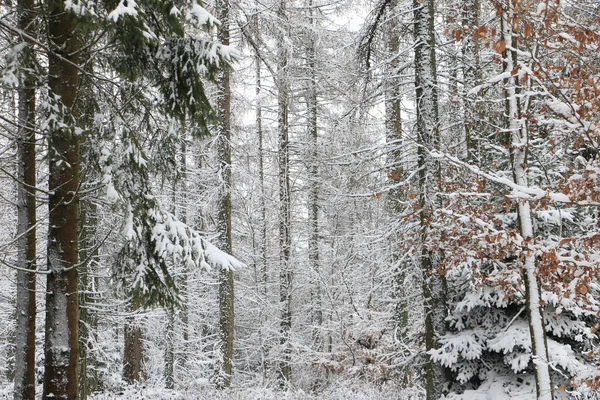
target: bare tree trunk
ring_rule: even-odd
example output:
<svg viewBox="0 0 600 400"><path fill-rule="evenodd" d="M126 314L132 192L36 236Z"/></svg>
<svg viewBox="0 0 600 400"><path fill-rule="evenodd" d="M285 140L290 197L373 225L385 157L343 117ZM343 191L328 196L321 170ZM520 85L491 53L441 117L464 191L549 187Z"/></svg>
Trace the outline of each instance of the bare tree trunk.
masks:
<svg viewBox="0 0 600 400"><path fill-rule="evenodd" d="M176 271L177 275L175 278L183 300L180 311L172 307L166 309L167 316L165 358L165 386L170 389L175 388L175 379L176 367L179 365L185 366L187 359L187 350L189 339L189 323L188 306L189 302L188 281L188 271L185 265L181 264ZM187 223L187 162L186 158L187 150L187 141L185 126L180 126L181 145L176 155L176 170L173 176L172 196L171 201L172 208L171 212L183 223ZM178 343L176 337L177 325L181 325L182 333L182 341Z"/></svg>
<svg viewBox="0 0 600 400"><path fill-rule="evenodd" d="M440 176L438 164L433 162L427 152L426 148L438 148L440 143L437 80L435 49L436 45L434 25L435 15L434 0L421 1L415 0L413 4L414 8L415 64L416 108L417 113L416 130L418 144L419 192L419 211L421 243L421 270L423 277L423 294L425 317L425 348L427 352L437 347L437 337L445 331L445 319L445 284L436 267L438 255L428 248L427 242L430 229L430 218L434 206L431 199L437 189ZM425 378L426 400L436 400L441 396L445 382L444 369L433 361L426 353Z"/></svg>
<svg viewBox="0 0 600 400"><path fill-rule="evenodd" d="M321 290L319 242L319 179L318 156L318 103L316 67L316 46L315 31L317 24L314 1L308 0L309 24L307 57L309 80L307 94L308 122L308 140L309 146L308 163L308 180L309 188L308 192L309 229L308 252L309 264L313 278L311 290L313 316L312 314L314 349L321 352L323 345L321 335L321 327L323 323L323 316L321 294Z"/></svg>
<svg viewBox="0 0 600 400"><path fill-rule="evenodd" d="M56 125L51 127L48 140L49 154L49 224L47 248L48 268L46 303L46 327L45 364L43 397L57 399L76 399L78 395L78 332L79 313L78 300L78 224L79 202L79 136L75 129L73 116L77 114L75 103L78 95L79 77L77 68L80 45L76 32L76 16L71 12L66 12L64 1L52 0L47 3L48 17L49 50L48 54L49 92L51 100L57 102L63 113L57 117L64 120L67 126Z"/></svg>
<svg viewBox="0 0 600 400"><path fill-rule="evenodd" d="M36 284L36 208L35 190L36 184L36 160L35 115L36 105L35 78L27 71L26 77L18 90L18 133L17 137L18 153L18 203L17 241L18 253L17 264L19 268L17 272L16 341L15 358L15 375L14 400L35 399L35 356L36 304L35 294ZM34 30L33 0L19 0L18 7L19 28L34 37ZM27 44L23 68L27 68L33 64L33 54L32 43Z"/></svg>
<svg viewBox="0 0 600 400"><path fill-rule="evenodd" d="M143 369L144 351L142 340L142 329L136 321L136 314L140 307L140 303L135 303L132 305L131 314L127 318L124 329L124 347L123 370L123 380L130 384L141 381L143 378L142 367Z"/></svg>
<svg viewBox="0 0 600 400"><path fill-rule="evenodd" d="M392 0L389 6L388 25L386 31L386 38L387 56L390 60L386 79L385 106L385 116L386 138L388 145L387 161L389 185L393 186L404 177L403 165L403 134L401 104L401 83L398 78L400 62L400 26L397 7L398 1ZM402 256L400 252L403 232L394 232L394 239L391 243L392 249L392 262L395 266L392 290L392 297L396 301L394 316L395 339L402 347L408 343L409 311L407 299L411 290L407 285L407 264L400 262ZM404 188L392 188L389 192L388 201L391 212L396 216L402 211L402 204L406 197ZM402 373L404 385L409 386L410 369L406 366ZM403 356L408 357L410 353L403 353Z"/></svg>
<svg viewBox="0 0 600 400"><path fill-rule="evenodd" d="M470 162L476 162L479 156L478 147L478 139L477 135L483 134L484 127L482 123L483 113L479 102L471 103L467 95L468 91L474 87L481 84L483 79L482 74L480 56L481 48L480 39L475 30L480 26L480 15L481 9L480 0L468 0L463 2L463 25L467 28L467 32L463 33L463 69L464 83L463 94L465 110L464 123L465 140L467 159Z"/></svg>
<svg viewBox="0 0 600 400"><path fill-rule="evenodd" d="M217 141L218 161L219 165L220 191L218 203L217 228L219 235L219 247L228 253L232 254L231 211L231 149L230 145L231 131L231 102L230 73L229 69L224 69L219 73L218 82L219 93L217 100L217 111L219 115L219 121ZM221 359L220 371L218 371L217 382L218 387L229 387L231 383L233 366L234 326L234 286L233 271L221 269L219 279L219 328ZM229 0L217 0L216 7L219 11L218 17L221 22L218 33L218 40L225 45L229 45L230 40L229 27L229 19L230 7Z"/></svg>
<svg viewBox="0 0 600 400"><path fill-rule="evenodd" d="M289 108L288 57L288 53L284 37L284 33L288 25L285 0L280 0L277 10L277 16L279 25L278 46L277 80L278 100L278 120L279 142L278 156L279 168L279 197L280 201L279 222L280 268L280 346L282 353L279 369L279 380L282 388L288 388L292 383L291 351L290 342L290 333L292 321L291 314L292 270L290 265L291 253L291 207L289 169L289 129L288 120Z"/></svg>
<svg viewBox="0 0 600 400"><path fill-rule="evenodd" d="M260 197L259 201L260 217L259 259L260 273L259 283L260 287L260 294L265 302L268 298L268 267L267 246L268 242L267 233L267 216L264 163L265 154L264 147L264 134L262 122L263 118L262 113L262 90L261 57L258 49L254 49L255 74L256 84L255 92L256 98L256 113L255 117L258 142L258 159L259 165ZM267 363L269 348L265 340L266 333L264 328L267 320L266 314L261 308L260 314L261 331L259 336L264 339L261 348L261 361L263 384L266 379L267 371L268 368ZM255 13L253 23L254 36L257 42L260 43L259 3L255 1Z"/></svg>
<svg viewBox="0 0 600 400"><path fill-rule="evenodd" d="M544 319L542 309L540 280L536 270L536 257L532 247L535 242L533 230L533 220L530 203L526 200L518 200L517 207L520 231L524 243L523 276L526 288L525 295L532 347L531 345L537 396L537 400L554 400L554 395L549 366L549 357ZM523 114L525 105L521 103L518 77L511 73L517 65L517 44L512 31L512 7L509 0L504 4L502 18L502 39L505 43L504 60L504 71L511 75L505 82L505 91L508 121L508 128L511 139L511 158L514 182L523 187L528 187L527 168L527 154L529 143L529 135Z"/></svg>

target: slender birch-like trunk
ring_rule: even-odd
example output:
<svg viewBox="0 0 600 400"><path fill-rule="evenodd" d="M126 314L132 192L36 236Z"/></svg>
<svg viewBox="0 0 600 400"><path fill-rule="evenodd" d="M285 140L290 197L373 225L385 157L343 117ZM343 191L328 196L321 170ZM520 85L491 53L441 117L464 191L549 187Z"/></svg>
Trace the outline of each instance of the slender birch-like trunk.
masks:
<svg viewBox="0 0 600 400"><path fill-rule="evenodd" d="M526 299L527 311L532 347L532 353L537 396L537 400L554 400L554 395L549 366L549 357L543 311L541 301L541 289L540 280L536 270L536 260L533 248L535 241L533 229L533 220L530 203L526 200L518 200L517 207L520 231L523 241L523 249L524 255L523 268L524 280L526 287ZM524 187L528 186L527 168L528 132L523 111L524 104L520 98L519 82L517 77L512 73L517 65L517 44L512 31L512 22L513 16L510 0L504 5L502 16L502 39L505 45L504 58L504 72L511 75L505 81L505 90L507 110L508 128L511 140L510 145L512 170L515 183Z"/></svg>

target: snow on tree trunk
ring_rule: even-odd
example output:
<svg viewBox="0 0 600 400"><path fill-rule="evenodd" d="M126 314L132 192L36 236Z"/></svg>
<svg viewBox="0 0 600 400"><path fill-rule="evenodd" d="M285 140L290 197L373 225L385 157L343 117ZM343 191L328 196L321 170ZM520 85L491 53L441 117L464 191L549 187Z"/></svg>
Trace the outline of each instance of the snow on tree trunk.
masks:
<svg viewBox="0 0 600 400"><path fill-rule="evenodd" d="M464 131L467 160L473 162L477 160L478 154L478 136L485 130L482 122L483 112L479 103L471 104L470 100L467 95L468 91L482 83L481 57L480 53L481 49L480 39L475 30L480 27L480 17L481 9L480 0L468 0L463 2L462 11L463 27L468 30L462 33L463 37L462 59L463 79L464 79L462 96L464 100Z"/></svg>
<svg viewBox="0 0 600 400"><path fill-rule="evenodd" d="M322 351L323 345L320 331L323 323L323 315L321 295L321 273L319 249L319 186L318 149L317 145L319 132L318 125L318 107L316 57L316 34L317 20L315 14L315 8L313 0L308 0L307 5L309 14L306 55L309 78L307 93L308 129L308 169L308 220L309 228L308 255L312 278L311 288L312 316L314 347L315 351Z"/></svg>
<svg viewBox="0 0 600 400"><path fill-rule="evenodd" d="M19 268L17 276L15 375L14 396L15 400L35 398L35 354L36 304L35 300L36 278L35 270L36 266L36 201L35 197L36 175L36 167L35 110L36 106L35 79L27 72L25 78L18 90L18 133L17 137L18 155L18 194L17 207L18 211L17 234L17 264ZM19 28L32 35L34 27L33 0L19 0L18 7ZM23 68L29 68L33 62L32 44L27 44Z"/></svg>
<svg viewBox="0 0 600 400"><path fill-rule="evenodd" d="M256 47L252 49L254 53L255 83L255 116L256 132L258 143L258 173L260 189L259 194L259 228L260 232L258 242L258 258L256 274L259 294L262 299L266 300L269 294L268 285L268 253L267 213L266 198L267 194L265 176L265 158L263 120L263 112L262 97L264 96L262 86L262 61L259 49ZM261 26L259 16L260 3L255 0L254 5L254 16L252 20L252 32L256 41L260 43L260 32ZM267 377L267 360L269 352L269 347L264 340L261 343L261 350L260 361L262 373L262 380L265 381ZM260 335L261 338L267 338L267 333L266 324L268 320L268 313L262 307L259 311Z"/></svg>
<svg viewBox="0 0 600 400"><path fill-rule="evenodd" d="M425 349L427 353L425 365L425 387L427 400L437 399L441 396L445 380L443 368L433 361L429 352L436 349L438 336L444 333L445 304L445 289L444 280L438 271L436 266L439 255L430 250L427 245L430 228L431 213L434 206L431 199L438 185L439 173L439 165L431 160L425 147L439 148L439 120L435 47L435 35L434 24L435 12L433 0L423 2L415 0L413 4L414 8L415 66L416 109L416 129L417 141L420 145L417 152L419 188L418 212L420 224L420 265L423 278L423 296L425 316Z"/></svg>
<svg viewBox="0 0 600 400"><path fill-rule="evenodd" d="M79 72L77 67L80 45L76 30L76 19L73 13L67 12L63 1L54 0L47 3L49 44L48 63L49 94L53 115L50 121L48 142L49 174L49 225L47 247L48 272L46 293L45 364L43 398L74 399L78 397L78 324L79 320L78 297L78 245L79 175L80 159L79 148L80 134L75 126L76 102L78 96Z"/></svg>
<svg viewBox="0 0 600 400"><path fill-rule="evenodd" d="M220 187L218 200L217 223L217 230L219 235L217 247L230 254L232 253L231 214L231 148L230 144L231 136L231 101L230 72L227 68L220 70L218 80L217 111L219 118L217 138L217 145ZM234 289L233 270L222 268L219 274L219 340L221 363L216 382L218 387L227 387L231 385L233 361L234 333ZM218 33L218 39L221 44L228 45L230 41L229 24L230 5L228 0L217 0L216 7L219 11L218 17L221 22Z"/></svg>
<svg viewBox="0 0 600 400"><path fill-rule="evenodd" d="M387 66L385 101L385 116L386 138L388 150L387 162L389 185L393 186L400 180L403 175L402 163L405 150L403 143L401 102L402 98L401 83L397 77L400 64L400 26L398 14L398 0L393 0L389 6L388 25L386 31L386 58L390 60ZM396 342L405 346L408 342L409 312L407 299L411 290L406 284L407 275L407 264L399 261L402 257L401 243L404 232L395 232L391 244L391 256L394 267L394 277L390 294L396 303L393 312L394 334ZM402 205L406 198L403 188L392 188L389 192L388 199L389 209L391 218L396 219L402 211ZM402 375L404 384L408 385L410 373L409 368L404 368ZM408 357L410 354L404 350L399 349L403 357Z"/></svg>
<svg viewBox="0 0 600 400"><path fill-rule="evenodd" d="M292 382L291 350L290 343L290 333L292 321L291 310L292 278L292 269L290 264L291 254L291 206L289 168L289 128L288 124L289 102L288 59L288 51L286 47L285 34L288 22L286 12L286 0L280 0L277 10L277 17L279 21L278 32L278 49L277 78L276 82L278 94L278 155L279 169L278 173L279 183L279 231L280 265L280 344L282 354L278 372L280 384L283 388L288 388Z"/></svg>
<svg viewBox="0 0 600 400"><path fill-rule="evenodd" d="M552 400L554 396L550 375L548 350L540 295L541 291L539 278L536 271L536 257L533 250L535 239L533 231L533 221L530 204L528 200L519 199L517 204L520 232L522 237L524 257L523 261L524 279L526 287L526 303L529 323L536 383L537 400ZM504 55L504 72L509 76L505 83L508 124L509 133L511 138L511 157L514 182L521 187L528 187L527 164L528 134L519 94L517 78L512 72L517 65L517 50L513 41L512 23L513 15L510 7L503 9L502 20L502 38L505 48Z"/></svg>

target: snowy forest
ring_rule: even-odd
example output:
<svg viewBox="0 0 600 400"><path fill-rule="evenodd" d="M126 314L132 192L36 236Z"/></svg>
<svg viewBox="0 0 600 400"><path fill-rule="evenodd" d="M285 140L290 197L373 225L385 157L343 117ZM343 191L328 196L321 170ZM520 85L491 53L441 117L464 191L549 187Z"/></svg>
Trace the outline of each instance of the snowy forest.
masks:
<svg viewBox="0 0 600 400"><path fill-rule="evenodd" d="M0 399L138 399L316 399L535 400L600 399L600 1L589 0L3 0L0 11Z"/></svg>

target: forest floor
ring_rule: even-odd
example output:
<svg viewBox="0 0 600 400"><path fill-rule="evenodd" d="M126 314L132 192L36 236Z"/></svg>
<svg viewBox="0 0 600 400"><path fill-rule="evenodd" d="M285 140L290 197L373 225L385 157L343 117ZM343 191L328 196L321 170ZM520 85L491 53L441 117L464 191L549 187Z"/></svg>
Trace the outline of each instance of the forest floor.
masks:
<svg viewBox="0 0 600 400"><path fill-rule="evenodd" d="M171 390L153 387L147 387L140 385L126 387L121 390L96 393L90 396L87 400L322 400L416 400L422 398L416 393L401 393L397 387L389 386L380 387L368 386L360 386L356 384L347 384L329 388L318 394L308 393L298 390L284 392L276 389L259 387L241 388L233 388L225 390L218 390L213 387L204 387L191 390ZM0 400L13 400L12 386L0 386ZM39 387L37 398L41 397L41 387Z"/></svg>
<svg viewBox="0 0 600 400"><path fill-rule="evenodd" d="M400 400L419 399L419 396L404 396L399 394L397 390L366 387L362 388L353 388L341 387L333 388L317 394L306 393L302 391L295 391L283 392L278 390L266 388L234 388L226 390L217 390L213 388L207 388L194 391L182 391L153 388L136 388L132 387L117 393L99 393L92 396L88 400L113 400L117 399L138 400L315 400L319 399L336 400Z"/></svg>

